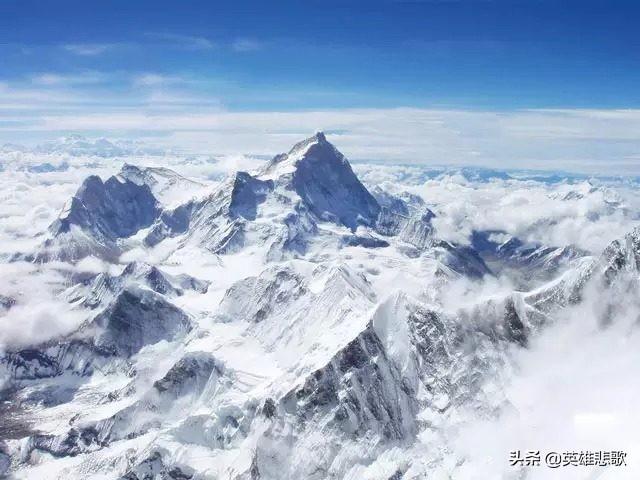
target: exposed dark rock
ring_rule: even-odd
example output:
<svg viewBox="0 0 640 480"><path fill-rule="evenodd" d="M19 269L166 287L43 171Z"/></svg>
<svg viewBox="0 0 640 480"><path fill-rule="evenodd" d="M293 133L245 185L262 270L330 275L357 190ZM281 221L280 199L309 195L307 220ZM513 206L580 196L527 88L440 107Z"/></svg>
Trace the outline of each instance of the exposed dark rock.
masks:
<svg viewBox="0 0 640 480"><path fill-rule="evenodd" d="M505 321L505 328L509 339L523 346L527 346L527 329L521 318L519 316L512 299L508 299L505 305L505 311L504 315Z"/></svg>
<svg viewBox="0 0 640 480"><path fill-rule="evenodd" d="M159 207L156 200L148 186L136 184L127 180L123 181L115 177L110 177L104 184L98 176L90 176L83 183L71 201L66 212L52 224L50 229L54 236L68 232L73 224L97 239L113 241L118 238L125 238L134 234L139 230L152 224L159 213Z"/></svg>
<svg viewBox="0 0 640 480"><path fill-rule="evenodd" d="M267 418L272 418L276 415L277 409L276 405L273 399L271 398L267 398L264 403L262 409L262 414Z"/></svg>
<svg viewBox="0 0 640 480"><path fill-rule="evenodd" d="M211 355L201 352L192 352L187 354L182 358L168 371L164 377L154 383L154 388L159 392L163 394L168 394L177 397L189 392L197 392L203 389L212 372L216 370L218 376L222 375L222 368Z"/></svg>
<svg viewBox="0 0 640 480"><path fill-rule="evenodd" d="M382 248L390 246L387 241L371 236L364 236L352 234L353 235L345 235L341 237L342 245L347 246L369 248Z"/></svg>
<svg viewBox="0 0 640 480"><path fill-rule="evenodd" d="M0 309L8 310L14 306L16 302L14 298L2 295L0 295Z"/></svg>
<svg viewBox="0 0 640 480"><path fill-rule="evenodd" d="M126 472L119 480L189 480L193 478L192 470L186 467L168 466L164 463L161 453L157 451Z"/></svg>
<svg viewBox="0 0 640 480"><path fill-rule="evenodd" d="M188 332L191 328L189 318L184 312L167 301L161 296L153 292L132 287L128 287L120 293L108 308L94 319L92 324L102 330L97 333L94 341L96 346L113 352L117 355L127 357L136 353L144 346L156 343L162 340L172 340L177 336Z"/></svg>
<svg viewBox="0 0 640 480"><path fill-rule="evenodd" d="M250 220L255 220L257 212L258 205L266 200L266 196L273 188L273 181L270 180L264 181L257 179L245 172L237 172L234 180L229 207L229 211L232 217L241 217Z"/></svg>
<svg viewBox="0 0 640 480"><path fill-rule="evenodd" d="M327 366L313 373L307 380L302 387L289 393L282 401L285 411L295 414L305 421L326 415L333 411L336 424L345 433L360 435L369 430L378 432L388 439L404 439L417 407L411 391L400 388L403 382L399 373L388 359L380 341L372 329L368 328L339 352Z"/></svg>

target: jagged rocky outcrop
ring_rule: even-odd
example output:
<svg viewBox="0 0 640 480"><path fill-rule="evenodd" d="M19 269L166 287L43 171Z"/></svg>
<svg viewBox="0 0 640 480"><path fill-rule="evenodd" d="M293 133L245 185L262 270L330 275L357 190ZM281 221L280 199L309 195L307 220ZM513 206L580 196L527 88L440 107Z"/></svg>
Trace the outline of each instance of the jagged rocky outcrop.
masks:
<svg viewBox="0 0 640 480"><path fill-rule="evenodd" d="M106 308L74 332L66 337L32 347L6 352L0 358L0 367L8 373L10 383L5 388L17 382L60 376L67 372L81 376L90 376L96 368L107 370L111 368L129 370L130 365L127 359L138 352L143 346L154 344L162 340L171 341L190 332L191 322L187 315L155 292L135 286L129 286L123 290L108 304Z"/></svg>
<svg viewBox="0 0 640 480"><path fill-rule="evenodd" d="M414 194L407 192L392 193L386 190L379 185L374 185L370 190L371 193L377 201L381 208L385 208L391 212L407 217L411 216L411 214L423 209L426 206L424 200L420 197Z"/></svg>
<svg viewBox="0 0 640 480"><path fill-rule="evenodd" d="M588 256L588 252L572 246L555 247L533 242L525 242L515 237L507 235L503 232L477 231L472 234L471 245L482 257L489 264L498 272L506 271L516 276L523 288L534 282L542 282L547 281L570 266L575 260Z"/></svg>
<svg viewBox="0 0 640 480"><path fill-rule="evenodd" d="M496 303L504 309L505 326L514 340L524 344L531 333L551 321L555 314L562 309L578 305L588 296L602 324L609 324L615 317L638 308L637 292L640 287L640 229L636 228L622 239L613 241L598 257L585 256L575 260L570 268L555 279L527 292L516 292ZM487 302L483 308L490 307L492 302ZM488 315L485 309L483 315Z"/></svg>
<svg viewBox="0 0 640 480"><path fill-rule="evenodd" d="M378 197L383 198L383 206L379 213L376 224L376 231L383 236L394 237L399 244L401 251L409 256L416 257L422 255L426 255L435 259L448 269L459 274L478 278L492 273L480 255L471 247L456 244L438 238L437 233L432 221L435 217L435 213L408 194L408 201L389 194L381 194L378 188Z"/></svg>
<svg viewBox="0 0 640 480"><path fill-rule="evenodd" d="M157 480L190 480L195 477L192 471L188 466L176 466L166 465L163 459L162 455L159 451L155 451L142 461L127 471L119 480L146 480L150 479Z"/></svg>
<svg viewBox="0 0 640 480"><path fill-rule="evenodd" d="M184 409L186 398L193 403L206 388L213 389L224 374L224 365L209 354L204 352L188 352L170 368L163 377L154 382L151 388L137 401L103 420L73 425L68 431L60 435L33 435L29 439L27 448L23 451L23 455L28 456L34 451L43 451L58 457L63 456L72 456L107 446L112 442L144 434L153 429L160 429L162 425L177 420L172 412L178 405ZM178 415L184 414L179 411Z"/></svg>
<svg viewBox="0 0 640 480"><path fill-rule="evenodd" d="M598 264L598 269L603 278L601 279L608 285L613 284L621 275L628 274L635 277L640 271L640 227L637 227L622 239L615 240L605 249L600 258Z"/></svg>
<svg viewBox="0 0 640 480"><path fill-rule="evenodd" d="M431 250L427 251L427 255L436 259L443 265L457 274L474 278L481 278L492 273L478 253L471 247L458 245L445 241L439 240L433 243Z"/></svg>
<svg viewBox="0 0 640 480"><path fill-rule="evenodd" d="M113 360L112 352L106 349L98 348L87 341L71 339L67 341L57 342L51 342L43 345L6 352L0 359L0 367L8 373L10 383L6 384L4 388L8 388L13 384L28 380L34 380L59 376L67 372L82 376L88 376L92 374L95 368L104 366ZM127 368L127 364L123 362L122 367Z"/></svg>
<svg viewBox="0 0 640 480"><path fill-rule="evenodd" d="M150 225L158 214L158 207L155 199L148 186L126 181L122 182L116 177L110 177L105 183L98 176L91 176L85 180L61 216L54 223L51 228L53 235L69 232L73 225L91 233L97 240L112 241L118 238L127 237L135 233L141 228Z"/></svg>
<svg viewBox="0 0 640 480"><path fill-rule="evenodd" d="M206 185L187 178L170 169L162 167L141 167L129 164L124 164L117 177L134 183L140 186L148 186L156 199L166 207L178 203L178 204L197 196L206 189Z"/></svg>
<svg viewBox="0 0 640 480"><path fill-rule="evenodd" d="M264 225L261 233L261 225L252 225L258 214L258 208L267 198L273 187L272 182L259 180L244 172L236 172L220 189L199 201L190 201L171 210L165 211L154 225L145 239L147 245L155 245L168 237L184 236L185 240L202 246L215 253L229 253L243 248L252 232L260 234L266 239L273 230L270 225Z"/></svg>
<svg viewBox="0 0 640 480"><path fill-rule="evenodd" d="M46 241L37 255L37 260L47 260L52 259L74 261L89 255L98 255L113 259L117 258L119 251L117 241L122 238L127 238L153 223L160 211L158 202L147 185L140 185L125 179L111 177L104 182L96 175L87 178L66 206L58 218L50 227L51 238Z"/></svg>
<svg viewBox="0 0 640 480"><path fill-rule="evenodd" d="M134 235L141 230L151 226L166 209L177 203L182 204L186 195L188 200L205 190L204 185L185 178L169 169L152 167L142 168L133 165L125 164L119 173L110 177L104 182L97 175L88 177L69 201L59 216L49 228L50 235L34 257L39 261L57 260L75 261L90 255L102 257L108 260L116 260L122 252L122 241Z"/></svg>
<svg viewBox="0 0 640 480"><path fill-rule="evenodd" d="M409 447L415 440L417 433L428 427L419 414L427 409L442 415L458 406L475 402L482 406L482 386L486 378L499 367L504 358L502 342L509 342L505 337L489 334L495 326L487 326L487 332L431 309L400 293L391 296L376 309L370 321L323 366L309 374L303 382L284 395L276 405L265 406L268 425L258 442L251 469L265 479L275 479L282 475L292 478L329 478L342 475L349 456L357 452L358 461L369 462L390 446ZM303 455L313 444L322 449L322 455ZM296 425L296 442L290 444L288 425Z"/></svg>
<svg viewBox="0 0 640 480"><path fill-rule="evenodd" d="M144 286L157 293L170 297L183 295L185 291L193 291L205 294L209 286L209 282L195 278L187 274L171 275L152 265L142 262L132 262L125 267L120 275L112 275L106 271L85 279L68 289L65 293L70 302L78 302L89 308L95 308L109 302L129 285Z"/></svg>
<svg viewBox="0 0 640 480"><path fill-rule="evenodd" d="M115 355L127 357L133 355L146 345L153 344L163 340L171 340L188 332L191 326L188 316L182 311L154 292L136 287L128 287L122 291L106 309L92 320L83 330L93 333L93 342L95 346L110 351Z"/></svg>
<svg viewBox="0 0 640 480"><path fill-rule="evenodd" d="M204 352L189 352L170 368L168 372L160 379L154 382L153 386L156 391L165 396L178 397L188 394L197 394L202 392L207 382L212 381L211 376L215 370L217 378L223 374L224 366L211 355Z"/></svg>
<svg viewBox="0 0 640 480"><path fill-rule="evenodd" d="M419 248L427 247L433 240L434 229L430 221L435 217L432 211L426 208L405 213L400 212L408 209L405 204L405 209L401 209L397 207L393 210L387 207L382 207L381 211L377 220L376 229L380 234L387 236L399 236L402 240Z"/></svg>
<svg viewBox="0 0 640 480"><path fill-rule="evenodd" d="M288 476L307 478L325 478L339 474L338 465L344 466L343 452L360 447L357 454L360 461L376 457L385 447L385 442L409 442L417 432L429 426L421 422L419 413L429 409L443 415L460 407L491 408L492 402L484 399L483 385L510 357L505 353L514 345L527 346L530 337L549 320L550 304L544 310L536 300L541 291L528 294L516 293L504 299L497 299L460 312L453 316L427 308L403 295L394 296L379 307L372 320L357 336L338 351L326 365L310 373L304 381L284 396L277 405L264 405L271 423L259 441L248 471L259 472L261 478L277 478L284 470ZM613 242L600 258L589 265L588 258L583 262L585 266L549 285L549 289L563 288L567 293L582 290L590 284L611 289L630 280L638 280L640 245L638 231L634 231L622 241ZM293 463L278 453L286 444L288 455L295 456L321 441L323 454ZM556 309L581 301L573 295L555 297ZM289 444L288 424L299 425L296 444ZM363 448L361 443L351 445L349 438L377 439ZM337 442L343 448L331 448ZM313 434L322 431L322 437Z"/></svg>

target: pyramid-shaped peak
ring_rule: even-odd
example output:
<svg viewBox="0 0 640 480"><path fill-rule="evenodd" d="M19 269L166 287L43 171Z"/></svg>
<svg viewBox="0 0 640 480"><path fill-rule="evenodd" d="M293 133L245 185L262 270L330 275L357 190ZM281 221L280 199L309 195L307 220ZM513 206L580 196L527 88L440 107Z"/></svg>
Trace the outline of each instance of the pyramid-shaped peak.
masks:
<svg viewBox="0 0 640 480"><path fill-rule="evenodd" d="M261 173L262 176L267 176L271 177L291 173L297 169L300 161L326 162L339 166L347 163L345 158L326 138L324 132L318 131L313 135L295 144L288 153L279 154L275 156Z"/></svg>
<svg viewBox="0 0 640 480"><path fill-rule="evenodd" d="M291 149L288 154L289 157L298 155L306 151L313 145L326 145L334 148L326 138L325 134L320 130L313 135L295 144Z"/></svg>
<svg viewBox="0 0 640 480"><path fill-rule="evenodd" d="M296 191L310 211L320 219L340 223L354 230L361 224L373 225L380 209L379 204L359 180L346 159L326 138L322 132L318 132L312 136L296 144L289 153L276 156L257 177L262 180L273 180L278 184L286 184L289 189Z"/></svg>

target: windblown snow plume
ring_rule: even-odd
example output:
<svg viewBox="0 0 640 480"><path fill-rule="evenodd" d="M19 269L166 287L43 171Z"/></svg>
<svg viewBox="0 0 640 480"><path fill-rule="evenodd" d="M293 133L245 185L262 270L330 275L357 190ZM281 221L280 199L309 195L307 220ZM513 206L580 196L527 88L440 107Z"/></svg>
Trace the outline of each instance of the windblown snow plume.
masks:
<svg viewBox="0 0 640 480"><path fill-rule="evenodd" d="M445 169L350 163L321 131L270 160L248 157L193 157L133 144L73 137L31 149L4 146L0 156L0 476L21 479L415 480L420 479L637 479L640 475L639 417L636 406L640 385L634 374L640 358L640 198L634 181L467 168ZM570 459L576 451L576 464L552 469L546 459L551 452ZM578 464L593 452L624 461Z"/></svg>

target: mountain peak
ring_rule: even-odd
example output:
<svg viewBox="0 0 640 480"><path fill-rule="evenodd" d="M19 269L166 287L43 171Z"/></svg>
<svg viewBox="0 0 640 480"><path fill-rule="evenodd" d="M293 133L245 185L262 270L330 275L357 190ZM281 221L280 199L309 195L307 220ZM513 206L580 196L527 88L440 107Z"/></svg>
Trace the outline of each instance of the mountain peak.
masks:
<svg viewBox="0 0 640 480"><path fill-rule="evenodd" d="M314 143L319 143L324 142L329 143L323 131L316 131L313 135L297 143L292 147L292 151L297 149L298 147L303 146L310 145Z"/></svg>
<svg viewBox="0 0 640 480"><path fill-rule="evenodd" d="M267 165L260 175L272 178L292 173L297 169L300 162L307 159L312 158L319 161L337 164L345 163L347 159L327 140L325 135L322 131L318 131L313 135L293 145L289 152L276 155Z"/></svg>
<svg viewBox="0 0 640 480"><path fill-rule="evenodd" d="M317 132L312 136L294 145L289 153L276 156L257 177L264 180L275 179L288 185L297 192L309 209L320 219L339 222L353 230L360 224L373 225L380 209L378 203L359 180L346 159L326 138L323 132Z"/></svg>
<svg viewBox="0 0 640 480"><path fill-rule="evenodd" d="M86 178L72 199L67 204L57 220L49 227L54 236L70 232L72 224L101 242L114 242L119 238L125 238L134 234L139 230L150 225L159 214L159 204L147 185L139 185L126 179L112 176L104 182L96 174Z"/></svg>
<svg viewBox="0 0 640 480"><path fill-rule="evenodd" d="M313 135L295 144L287 154L288 158L300 156L309 151L309 149L316 145L329 147L335 150L335 147L327 140L325 135L322 131L318 131Z"/></svg>

